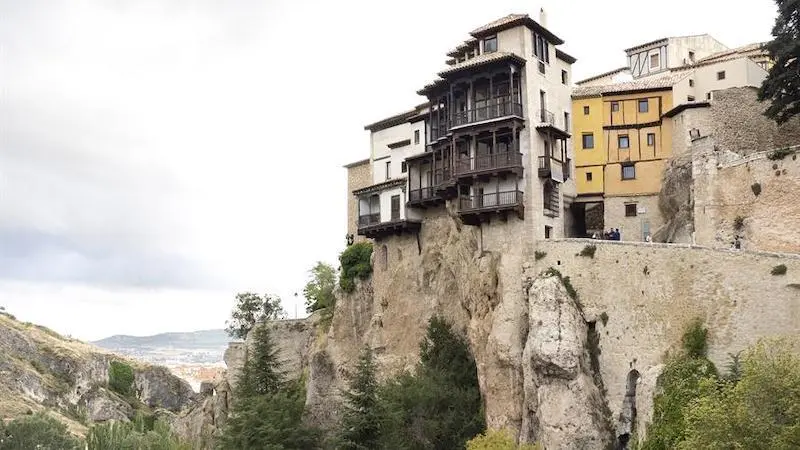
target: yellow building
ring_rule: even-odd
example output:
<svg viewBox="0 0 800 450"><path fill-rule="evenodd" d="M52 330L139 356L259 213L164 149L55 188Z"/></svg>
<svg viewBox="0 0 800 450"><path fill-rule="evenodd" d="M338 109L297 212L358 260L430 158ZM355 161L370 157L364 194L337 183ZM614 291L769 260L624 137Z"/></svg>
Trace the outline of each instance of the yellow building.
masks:
<svg viewBox="0 0 800 450"><path fill-rule="evenodd" d="M573 91L573 149L576 171L577 202L585 207L581 215L588 235L613 227L620 229L625 240L643 240L663 223L658 210L658 195L666 159L671 157L672 143L671 122L662 115L673 107L673 85L687 76L685 72L652 78L601 86L576 87Z"/></svg>

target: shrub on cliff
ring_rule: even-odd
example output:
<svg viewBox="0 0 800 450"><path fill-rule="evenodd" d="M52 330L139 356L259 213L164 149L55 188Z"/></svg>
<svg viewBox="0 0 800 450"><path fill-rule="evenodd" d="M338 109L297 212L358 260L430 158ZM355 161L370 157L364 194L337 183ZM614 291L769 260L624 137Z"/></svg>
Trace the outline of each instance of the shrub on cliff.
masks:
<svg viewBox="0 0 800 450"><path fill-rule="evenodd" d="M133 368L128 364L118 361L111 361L109 369L109 379L108 381L110 389L124 397L129 397L134 393L133 384L135 378Z"/></svg>
<svg viewBox="0 0 800 450"><path fill-rule="evenodd" d="M339 282L341 288L346 292L352 292L355 287L355 278L363 279L367 278L372 272L372 267L370 263L373 248L371 242L360 242L350 246L340 255L341 271Z"/></svg>
<svg viewBox="0 0 800 450"><path fill-rule="evenodd" d="M322 262L317 262L315 266L309 271L309 279L303 290L304 297L306 298L306 311L310 313L320 309L332 308L335 304L335 297L333 292L337 281L335 269L331 266Z"/></svg>
<svg viewBox="0 0 800 450"><path fill-rule="evenodd" d="M66 425L45 413L38 413L32 415L19 418L12 421L5 425L0 419L0 450L29 450L33 449L54 450L76 450L84 448L82 443L68 432Z"/></svg>
<svg viewBox="0 0 800 450"><path fill-rule="evenodd" d="M155 421L149 424L140 416L131 423L113 422L95 425L90 428L87 437L87 450L118 450L137 449L160 450L189 450L193 447L187 443L181 442L172 432L168 423L161 421Z"/></svg>
<svg viewBox="0 0 800 450"><path fill-rule="evenodd" d="M511 434L506 430L489 430L485 433L477 436L467 442L466 446L466 450L541 450L541 446L537 444L517 444Z"/></svg>
<svg viewBox="0 0 800 450"><path fill-rule="evenodd" d="M420 346L420 362L415 375L404 374L388 382L379 392L386 411L382 431L382 448L403 449L449 449L464 448L467 440L485 430L485 424L475 362L470 353L466 340L454 331L449 323L435 316L429 322L427 333Z"/></svg>

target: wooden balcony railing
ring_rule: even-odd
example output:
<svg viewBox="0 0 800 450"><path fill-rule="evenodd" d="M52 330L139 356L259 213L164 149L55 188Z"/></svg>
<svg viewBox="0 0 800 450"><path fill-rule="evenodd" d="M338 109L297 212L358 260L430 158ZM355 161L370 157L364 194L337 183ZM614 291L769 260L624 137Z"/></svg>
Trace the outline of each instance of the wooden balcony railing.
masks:
<svg viewBox="0 0 800 450"><path fill-rule="evenodd" d="M522 203L522 191L505 191L503 192L485 193L481 195L463 195L459 197L459 212L466 212L484 209L494 209L520 206Z"/></svg>
<svg viewBox="0 0 800 450"><path fill-rule="evenodd" d="M551 112L542 108L540 111L539 118L540 124L536 127L551 127L562 131L568 133L569 131L569 125L566 117L562 118L558 118Z"/></svg>
<svg viewBox="0 0 800 450"><path fill-rule="evenodd" d="M444 168L438 168L434 170L434 185L437 186L445 183L452 180L452 174L450 168L446 167Z"/></svg>
<svg viewBox="0 0 800 450"><path fill-rule="evenodd" d="M358 221L358 227L364 227L380 223L380 213L373 213L375 214L360 215Z"/></svg>
<svg viewBox="0 0 800 450"><path fill-rule="evenodd" d="M496 118L505 117L514 115L522 117L522 104L512 102L509 99L464 111L454 112L451 126L455 127Z"/></svg>
<svg viewBox="0 0 800 450"><path fill-rule="evenodd" d="M456 161L455 170L456 175L462 175L486 171L506 169L522 166L522 154L517 152L502 152L500 153L488 154L470 158L461 158Z"/></svg>
<svg viewBox="0 0 800 450"><path fill-rule="evenodd" d="M409 190L409 197L408 199L409 203L418 202L438 198L433 187L424 187L422 188Z"/></svg>

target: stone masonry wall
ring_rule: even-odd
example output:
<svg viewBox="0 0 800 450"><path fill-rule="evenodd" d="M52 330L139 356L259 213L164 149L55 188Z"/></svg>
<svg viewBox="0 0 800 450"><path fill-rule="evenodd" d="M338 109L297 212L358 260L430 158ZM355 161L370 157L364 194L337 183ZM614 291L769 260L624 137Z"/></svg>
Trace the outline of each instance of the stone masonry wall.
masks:
<svg viewBox="0 0 800 450"><path fill-rule="evenodd" d="M368 160L360 164L347 167L347 233L352 234L355 238L354 242L360 242L366 240L366 237L357 235L358 204L358 200L352 193L354 190L366 187L372 184L372 175L370 162Z"/></svg>
<svg viewBox="0 0 800 450"><path fill-rule="evenodd" d="M800 173L799 146L796 153L775 161L768 159L769 152L754 153L747 157L730 160L730 154L705 147L705 151L696 151L693 162L695 242L700 245L729 248L738 236L742 248L771 251L800 253ZM735 222L738 216L744 219L743 227L737 229Z"/></svg>
<svg viewBox="0 0 800 450"><path fill-rule="evenodd" d="M637 426L640 434L652 411L652 393L666 353L678 345L685 326L696 317L703 318L709 329L709 357L722 369L729 360L729 354L738 352L765 336L791 336L797 339L800 332L800 255L775 254L713 249L676 244L633 243L574 239L561 241L539 241L536 250L546 252L546 256L528 264L528 270L538 273L552 267L569 277L578 294L586 319L594 322L599 336L599 364L608 403L614 418L619 416L625 399L628 374L635 369L641 376L637 389L636 405L638 411ZM588 245L596 245L594 258L577 256ZM786 275L771 275L772 267L784 263L788 269Z"/></svg>
<svg viewBox="0 0 800 450"><path fill-rule="evenodd" d="M759 151L800 144L800 118L796 118L780 126L762 114L768 105L757 101L757 89L751 87L740 87L714 91L710 111L713 128L711 132L720 151L729 151L745 156ZM705 130L701 130L701 134L705 134Z"/></svg>
<svg viewBox="0 0 800 450"><path fill-rule="evenodd" d="M604 220L605 231L608 231L611 227L620 229L621 240L626 241L644 241L643 232L645 227L645 223L649 223L649 233L652 237L653 232L663 224L663 219L658 206L658 195L646 195L642 196L608 197L605 198L604 212L605 216ZM626 204L635 204L637 209L637 215L630 217L626 216Z"/></svg>

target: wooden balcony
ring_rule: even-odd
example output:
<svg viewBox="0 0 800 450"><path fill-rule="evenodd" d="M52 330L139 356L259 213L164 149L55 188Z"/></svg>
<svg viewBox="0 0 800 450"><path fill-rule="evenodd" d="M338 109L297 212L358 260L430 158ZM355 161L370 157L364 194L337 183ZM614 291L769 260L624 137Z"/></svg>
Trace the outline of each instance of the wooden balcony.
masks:
<svg viewBox="0 0 800 450"><path fill-rule="evenodd" d="M471 109L464 111L454 112L453 115L450 128L455 128L485 121L508 117L516 117L523 118L523 113L522 104L513 102L507 99L504 101L495 102L499 99L493 99L495 103Z"/></svg>
<svg viewBox="0 0 800 450"><path fill-rule="evenodd" d="M371 239L379 238L394 234L399 235L406 231L416 231L420 229L421 223L418 221L402 219L391 220L386 222L380 222L380 214L371 214L359 216L358 225L358 234Z"/></svg>
<svg viewBox="0 0 800 450"><path fill-rule="evenodd" d="M565 180L569 173L564 173L563 162L549 155L543 155L538 157L538 174L540 178L552 178L557 181L561 182ZM560 173L561 174L560 178L556 175ZM554 170L556 171L555 176L554 178Z"/></svg>
<svg viewBox="0 0 800 450"><path fill-rule="evenodd" d="M492 176L502 176L513 173L521 177L523 172L522 158L522 154L518 152L503 152L499 153L489 154L470 158L463 158L456 160L455 169L456 178L460 179L469 178L476 178Z"/></svg>
<svg viewBox="0 0 800 450"><path fill-rule="evenodd" d="M506 219L508 212L515 212L520 219L524 218L523 195L522 191L505 191L501 192L484 193L481 195L464 195L458 197L459 214L464 222L468 224L476 224L487 220L493 215L499 215L502 219Z"/></svg>
<svg viewBox="0 0 800 450"><path fill-rule="evenodd" d="M566 118L561 118L557 120L556 116L551 112L544 109L541 109L539 113L539 123L535 126L539 131L553 136L559 139L567 139L571 136L568 130L570 125L566 123Z"/></svg>
<svg viewBox="0 0 800 450"><path fill-rule="evenodd" d="M407 206L412 207L419 207L426 208L424 207L435 205L444 201L444 200L433 186L415 189L410 189L408 197Z"/></svg>
<svg viewBox="0 0 800 450"><path fill-rule="evenodd" d="M456 187L456 181L453 175L453 171L448 167L434 169L433 178L434 189L439 196L444 199L453 198L457 192Z"/></svg>

